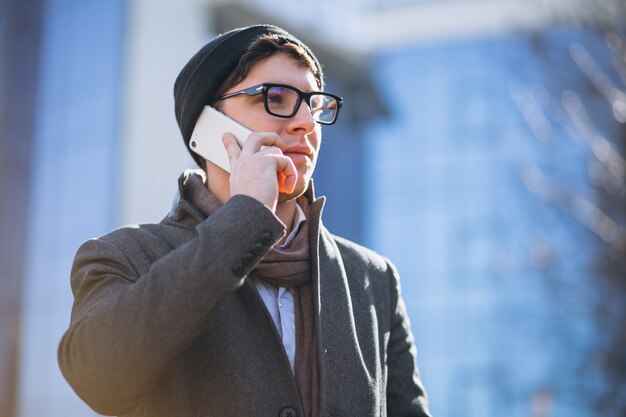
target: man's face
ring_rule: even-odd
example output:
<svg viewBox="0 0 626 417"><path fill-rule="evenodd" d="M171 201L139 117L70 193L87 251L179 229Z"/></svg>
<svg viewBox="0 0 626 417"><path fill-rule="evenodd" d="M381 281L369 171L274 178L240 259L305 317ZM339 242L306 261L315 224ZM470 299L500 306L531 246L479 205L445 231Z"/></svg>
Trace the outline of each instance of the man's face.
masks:
<svg viewBox="0 0 626 417"><path fill-rule="evenodd" d="M262 93L254 96L240 95L231 97L221 102L221 111L227 115L255 132L275 132L280 136L286 145L280 150L293 161L298 173L298 177L295 189L290 195L279 195L279 201L291 200L303 194L306 190L314 170L321 141L321 126L315 122L306 103L302 102L296 114L290 118L280 118L266 113L264 106ZM229 89L225 94L263 83L274 83L290 85L306 92L319 90L314 75L291 57L283 53L279 53L257 63L251 70L246 78L238 84Z"/></svg>

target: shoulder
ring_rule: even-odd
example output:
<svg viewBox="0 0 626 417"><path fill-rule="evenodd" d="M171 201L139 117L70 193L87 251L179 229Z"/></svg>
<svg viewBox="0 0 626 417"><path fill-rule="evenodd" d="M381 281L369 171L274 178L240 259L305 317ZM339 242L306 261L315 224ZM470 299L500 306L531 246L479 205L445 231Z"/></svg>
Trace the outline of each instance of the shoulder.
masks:
<svg viewBox="0 0 626 417"><path fill-rule="evenodd" d="M124 265L126 269L134 270L139 273L148 267L151 263L160 258L193 237L195 229L184 227L167 218L160 223L152 224L129 225L119 228L105 235L87 240L78 249L74 262L74 270L88 264L101 263Z"/></svg>
<svg viewBox="0 0 626 417"><path fill-rule="evenodd" d="M124 226L102 236L92 240L104 242L126 249L129 247L140 246L150 247L165 244L169 246L176 241L182 239L187 238L194 233L195 229L191 228L185 227L169 218L166 218L159 223L137 224Z"/></svg>
<svg viewBox="0 0 626 417"><path fill-rule="evenodd" d="M344 238L331 234L341 254L344 264L364 269L371 273L386 275L390 273L395 273L395 267L391 261L386 257L366 247Z"/></svg>

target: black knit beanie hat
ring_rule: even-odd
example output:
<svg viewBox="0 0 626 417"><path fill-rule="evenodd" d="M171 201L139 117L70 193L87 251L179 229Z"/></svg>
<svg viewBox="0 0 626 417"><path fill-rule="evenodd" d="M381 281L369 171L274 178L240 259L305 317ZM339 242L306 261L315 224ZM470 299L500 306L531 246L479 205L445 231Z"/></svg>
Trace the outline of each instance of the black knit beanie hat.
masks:
<svg viewBox="0 0 626 417"><path fill-rule="evenodd" d="M311 50L298 39L281 28L270 25L256 25L247 27L234 29L216 37L198 51L183 68L177 78L174 87L175 109L176 118L186 146L191 155L199 166L203 167L203 159L189 149L189 142L196 122L204 106L212 102L215 98L216 93L226 79L237 66L240 59L246 52L249 46L260 37L266 35L276 35L302 47L310 56L315 64L321 77L322 72L320 64Z"/></svg>

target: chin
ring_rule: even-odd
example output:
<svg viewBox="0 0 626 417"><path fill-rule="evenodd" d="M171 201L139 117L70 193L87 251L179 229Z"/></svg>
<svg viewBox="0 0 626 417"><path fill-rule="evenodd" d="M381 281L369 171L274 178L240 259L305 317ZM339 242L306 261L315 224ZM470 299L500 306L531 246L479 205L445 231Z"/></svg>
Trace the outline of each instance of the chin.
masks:
<svg viewBox="0 0 626 417"><path fill-rule="evenodd" d="M304 184L297 183L295 187L293 192L288 194L286 193L280 193L279 196L278 201L281 202L285 202L294 200L305 194L308 188L309 181L308 181Z"/></svg>

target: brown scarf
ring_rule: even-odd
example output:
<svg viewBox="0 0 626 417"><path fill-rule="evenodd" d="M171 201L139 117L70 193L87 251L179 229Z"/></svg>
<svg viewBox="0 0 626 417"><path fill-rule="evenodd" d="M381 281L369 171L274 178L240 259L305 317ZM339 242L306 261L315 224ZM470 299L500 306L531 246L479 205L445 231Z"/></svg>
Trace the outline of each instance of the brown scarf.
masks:
<svg viewBox="0 0 626 417"><path fill-rule="evenodd" d="M302 224L289 248L281 250L274 245L252 272L257 277L277 287L293 288L295 312L296 340L295 365L295 377L304 412L304 417L319 417L319 371L316 345L315 322L315 314L309 246L309 225L320 220L320 210L311 210L307 196L303 196L297 200L305 214L307 220ZM208 189L199 175L189 175L185 185L185 191L189 198L190 202L208 217L223 205Z"/></svg>

